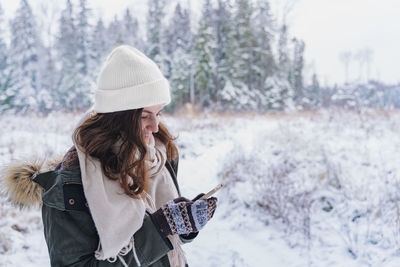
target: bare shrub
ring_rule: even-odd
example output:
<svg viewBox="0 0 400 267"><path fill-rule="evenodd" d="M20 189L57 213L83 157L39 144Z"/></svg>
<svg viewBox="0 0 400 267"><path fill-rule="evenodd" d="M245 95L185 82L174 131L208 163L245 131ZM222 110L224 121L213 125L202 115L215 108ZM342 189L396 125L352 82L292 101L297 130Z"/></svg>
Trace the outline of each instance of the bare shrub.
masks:
<svg viewBox="0 0 400 267"><path fill-rule="evenodd" d="M257 174L254 178L254 190L256 198L256 202L259 207L275 219L281 221L285 226L284 230L288 234L302 233L304 237L309 238L310 234L310 214L309 214L311 203L310 192L302 190L300 186L289 176L296 167L295 163L289 159L287 159L279 163L273 165L269 165L267 169Z"/></svg>
<svg viewBox="0 0 400 267"><path fill-rule="evenodd" d="M266 153L271 153L270 151L266 151L264 146L250 152L246 153L243 147L236 146L231 153L230 159L226 162L222 173L220 174L228 188L229 196L232 202L240 201L257 213L260 219L265 221L272 220L277 223L287 235L287 237L299 235L308 240L310 237L310 221L311 193L303 188L299 182L293 174L297 167L297 162L287 154L281 154L276 162L268 162L264 160ZM251 184L251 194L239 194L240 190L235 190L235 187L239 187L247 183L247 185L250 178ZM289 241L300 240L297 238L288 238Z"/></svg>

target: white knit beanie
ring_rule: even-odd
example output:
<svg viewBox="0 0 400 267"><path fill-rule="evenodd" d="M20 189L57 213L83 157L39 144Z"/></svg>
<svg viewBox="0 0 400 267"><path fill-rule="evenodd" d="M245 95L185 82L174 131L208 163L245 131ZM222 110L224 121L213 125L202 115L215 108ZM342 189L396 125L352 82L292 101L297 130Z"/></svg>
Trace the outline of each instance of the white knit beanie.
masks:
<svg viewBox="0 0 400 267"><path fill-rule="evenodd" d="M107 58L100 72L97 83L97 87L95 90L95 99L94 110L99 113L103 113L120 111L147 107L162 104L167 104L171 101L170 94L169 83L155 63L138 50L133 47L127 45L123 45L114 49Z"/></svg>

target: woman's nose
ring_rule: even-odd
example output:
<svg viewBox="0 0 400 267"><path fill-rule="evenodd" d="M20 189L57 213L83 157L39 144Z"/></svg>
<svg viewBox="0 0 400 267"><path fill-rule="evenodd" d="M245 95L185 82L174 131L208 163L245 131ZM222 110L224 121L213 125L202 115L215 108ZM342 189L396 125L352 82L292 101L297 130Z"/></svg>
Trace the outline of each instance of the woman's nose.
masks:
<svg viewBox="0 0 400 267"><path fill-rule="evenodd" d="M158 127L159 121L158 117L152 117L152 118L147 127L151 132L156 133L158 132Z"/></svg>

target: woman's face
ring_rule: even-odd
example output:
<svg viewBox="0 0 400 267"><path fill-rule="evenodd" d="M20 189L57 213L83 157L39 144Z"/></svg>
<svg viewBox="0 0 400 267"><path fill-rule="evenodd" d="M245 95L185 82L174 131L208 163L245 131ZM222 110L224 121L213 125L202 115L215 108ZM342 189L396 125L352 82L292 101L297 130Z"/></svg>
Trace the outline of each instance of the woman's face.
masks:
<svg viewBox="0 0 400 267"><path fill-rule="evenodd" d="M158 129L159 121L162 110L164 106L162 103L161 105L157 105L143 108L141 118L142 131L144 136L143 137L147 145L150 141L150 137L152 133L157 133Z"/></svg>

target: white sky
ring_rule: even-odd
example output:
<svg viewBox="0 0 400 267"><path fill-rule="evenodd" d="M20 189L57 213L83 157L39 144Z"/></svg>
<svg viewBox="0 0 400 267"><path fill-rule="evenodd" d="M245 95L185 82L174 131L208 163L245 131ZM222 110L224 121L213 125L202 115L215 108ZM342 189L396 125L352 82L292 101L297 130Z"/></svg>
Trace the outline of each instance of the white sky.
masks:
<svg viewBox="0 0 400 267"><path fill-rule="evenodd" d="M400 82L400 0L300 0L295 7L291 24L291 33L306 41L306 62L313 64L323 82L330 84L343 82L345 75L344 66L339 59L339 54L347 50L355 54L361 50L370 49L373 53L370 66L370 78L392 83ZM365 80L367 71L365 65L360 73L359 63L355 60L349 65L349 81L355 81L360 75Z"/></svg>
<svg viewBox="0 0 400 267"><path fill-rule="evenodd" d="M345 77L344 65L339 58L340 53L348 51L354 55L361 51L368 49L373 52L369 64L360 65L358 59L354 59L349 63L348 81L365 81L367 77L390 83L400 82L400 0L271 0L271 4L277 10L277 3L295 2L294 8L289 14L288 19L290 34L304 40L306 44L305 54L306 58L306 77L310 77L312 73L316 71L322 84L344 83ZM95 14L104 17L105 21L111 20L115 14L121 16L126 7L131 8L133 15L135 15L143 22L146 11L147 0L88 0ZM2 6L8 18L12 17L20 1L16 0L0 0ZM50 3L54 6L58 3L64 5L65 1L61 0L54 1L46 0L30 0L30 4ZM192 5L197 11L201 8L198 0L191 0ZM75 5L79 0L72 0ZM188 0L182 0L185 4ZM39 9L36 5L35 10Z"/></svg>

